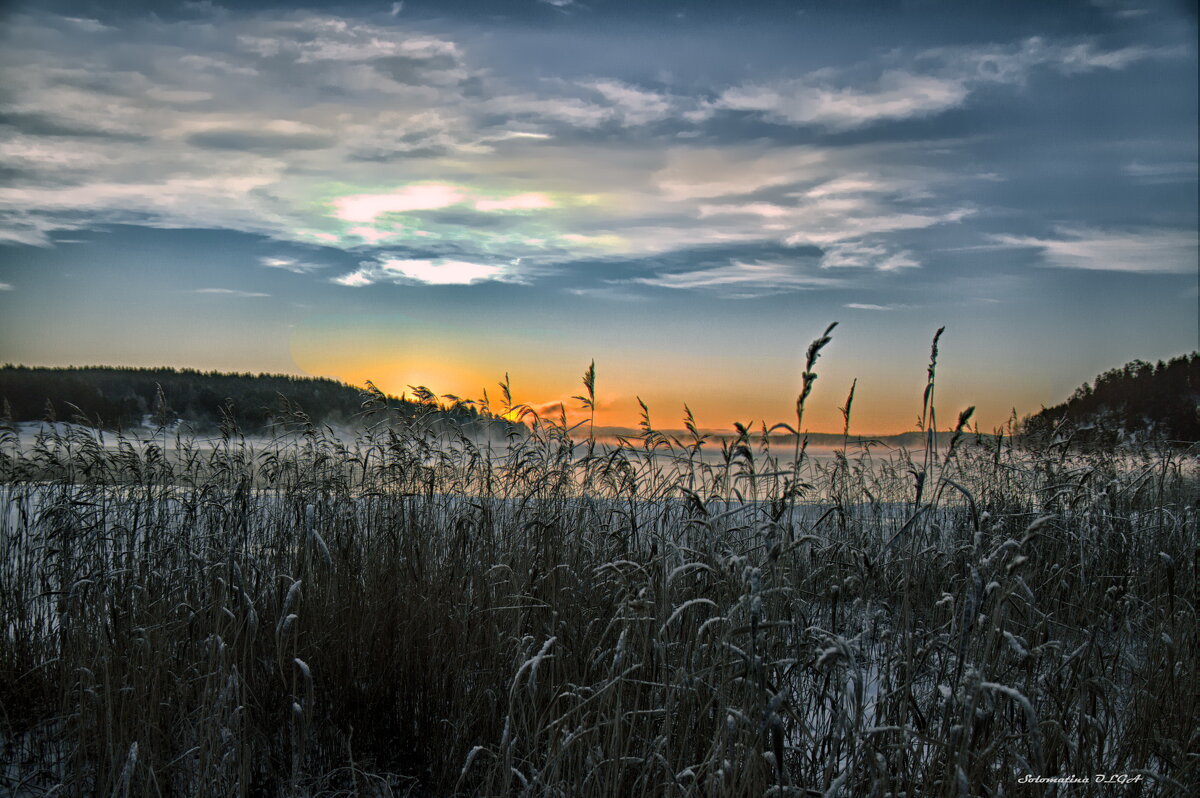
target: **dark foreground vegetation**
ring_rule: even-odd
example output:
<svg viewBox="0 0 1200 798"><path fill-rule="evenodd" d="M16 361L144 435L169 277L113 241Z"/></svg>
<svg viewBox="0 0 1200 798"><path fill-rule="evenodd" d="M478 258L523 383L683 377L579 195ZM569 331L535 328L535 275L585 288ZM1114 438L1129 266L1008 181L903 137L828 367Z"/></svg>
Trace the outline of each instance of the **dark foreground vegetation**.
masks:
<svg viewBox="0 0 1200 798"><path fill-rule="evenodd" d="M6 365L0 368L0 398L7 403L9 418L16 422L50 420L75 421L110 430L129 429L145 425L165 426L184 421L192 430L204 432L216 431L222 423L232 424L245 434L259 434L276 424L296 422L296 409L303 408L304 420L317 426L350 424L356 420L363 401L361 389L330 379L264 374L205 372L190 369L86 367L53 368ZM423 413L435 397L418 387L416 399L385 397L396 415L412 418ZM463 423L478 417L478 412L468 404L452 402L444 414Z"/></svg>
<svg viewBox="0 0 1200 798"><path fill-rule="evenodd" d="M136 440L77 427L54 427L24 448L11 433L1 446L0 625L0 791L18 795L809 796L1189 795L1199 782L1196 457L1194 451L1152 443L1079 453L1060 443L1022 450L1009 437L956 436L951 445L914 453L859 447L822 461L747 432L709 458L704 436L666 437L645 420L642 437L627 449L573 441L562 426L528 416L507 441L489 443L473 427L383 412L351 442L309 426L256 446L228 427L214 442ZM1121 785L1027 785L1021 778L1113 775ZM822 338L810 351L796 425L799 429ZM933 364L922 417L931 419ZM594 379L589 370L582 402L590 408Z"/></svg>

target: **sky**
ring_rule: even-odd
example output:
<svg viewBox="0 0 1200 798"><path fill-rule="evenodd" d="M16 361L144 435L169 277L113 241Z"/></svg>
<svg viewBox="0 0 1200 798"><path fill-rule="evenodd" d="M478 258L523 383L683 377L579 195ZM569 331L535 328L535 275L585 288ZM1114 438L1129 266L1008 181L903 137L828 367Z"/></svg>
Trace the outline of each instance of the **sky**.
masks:
<svg viewBox="0 0 1200 798"><path fill-rule="evenodd" d="M807 344L836 320L804 422L813 431L841 431L840 407L857 379L851 431L885 435L915 428L933 333L944 326L937 372L939 417L950 420L970 404L983 431L1067 398L1078 385L1131 359L1160 360L1197 349L1197 24L1195 3L1122 0L1087 2L616 2L612 0L410 0L380 3L51 2L0 5L0 363L160 366L329 376L399 394L416 385L465 398L496 397L507 374L515 399L549 414L563 401L575 420L582 373L595 361L599 424L636 425L643 399L657 428L680 428L686 402L701 426L792 421Z"/></svg>

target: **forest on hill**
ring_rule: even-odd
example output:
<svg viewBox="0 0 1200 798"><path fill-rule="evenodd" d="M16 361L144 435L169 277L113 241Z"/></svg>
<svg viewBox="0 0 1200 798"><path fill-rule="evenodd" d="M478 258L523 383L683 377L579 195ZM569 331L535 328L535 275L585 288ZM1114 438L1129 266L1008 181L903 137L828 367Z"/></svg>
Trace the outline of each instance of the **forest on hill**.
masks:
<svg viewBox="0 0 1200 798"><path fill-rule="evenodd" d="M1194 353L1155 363L1135 360L1097 376L1092 384L1083 383L1067 401L1044 409L1024 420L1025 433L1035 438L1047 438L1062 434L1081 446L1109 446L1131 438L1153 437L1184 443L1200 442L1200 353Z"/></svg>
<svg viewBox="0 0 1200 798"><path fill-rule="evenodd" d="M194 369L87 367L53 368L6 365L0 368L0 394L11 422L47 420L78 421L109 429L123 429L146 425L169 426L183 420L195 431L210 431L229 421L244 433L259 433L275 422L310 422L316 425L339 425L353 423L362 413L365 402L387 402L396 412L413 417L436 407L464 421L480 416L470 405L455 403L448 408L438 406L434 397L421 391L417 401L373 393L332 379L267 374L203 372Z"/></svg>
<svg viewBox="0 0 1200 798"><path fill-rule="evenodd" d="M0 367L0 399L5 417L14 422L47 420L74 421L109 429L126 429L141 426L170 426L182 421L197 432L211 431L228 421L245 433L261 433L275 423L302 422L335 426L351 424L362 418L365 402L377 406L385 402L400 416L412 418L435 409L461 422L488 417L472 405L449 396L446 403L428 391L417 389L413 398L387 396L330 379L271 374L204 372L192 369L103 367L33 367L8 364ZM1153 363L1137 360L1108 371L1079 387L1069 399L1023 419L1022 432L1032 440L1050 440L1059 435L1081 446L1110 446L1131 438L1155 437L1183 443L1200 442L1200 352Z"/></svg>

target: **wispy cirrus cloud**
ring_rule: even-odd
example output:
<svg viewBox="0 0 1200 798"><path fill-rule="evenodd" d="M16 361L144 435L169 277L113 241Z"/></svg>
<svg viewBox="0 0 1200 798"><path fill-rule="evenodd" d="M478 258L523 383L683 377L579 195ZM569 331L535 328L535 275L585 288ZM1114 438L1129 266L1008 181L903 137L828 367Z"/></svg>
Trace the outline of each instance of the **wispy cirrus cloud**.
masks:
<svg viewBox="0 0 1200 798"><path fill-rule="evenodd" d="M218 295L239 298L260 298L269 297L270 294L258 292L251 292L237 289L219 288L198 288L194 292L200 294Z"/></svg>
<svg viewBox="0 0 1200 798"><path fill-rule="evenodd" d="M307 274L318 270L325 267L321 264L316 264L298 260L291 257L276 256L272 257L260 257L259 264L266 268L278 269L298 274Z"/></svg>
<svg viewBox="0 0 1200 798"><path fill-rule="evenodd" d="M1198 174L1198 161L1147 161L1139 160L1127 164L1122 167L1122 173L1141 182L1153 184L1187 182L1195 182Z"/></svg>
<svg viewBox="0 0 1200 798"><path fill-rule="evenodd" d="M1039 251L1044 264L1055 268L1144 273L1171 273L1184 274L1196 271L1198 259L1198 238L1196 230L1158 229L1103 229L1061 226L1055 229L1056 237L993 235L993 240L1002 246L1034 249Z"/></svg>
<svg viewBox="0 0 1200 798"><path fill-rule="evenodd" d="M842 306L848 309L869 311L888 312L908 308L904 305L890 304L885 305L870 303L847 303Z"/></svg>
<svg viewBox="0 0 1200 798"><path fill-rule="evenodd" d="M888 70L883 73L875 85L865 88L821 85L808 78L765 84L748 84L726 90L720 97L719 107L735 110L759 112L772 121L800 125L819 125L837 129L850 129L881 121L925 117L961 105L970 91L962 80L915 74L901 70Z"/></svg>
<svg viewBox="0 0 1200 798"><path fill-rule="evenodd" d="M827 246L821 260L821 267L827 269L857 269L868 268L886 272L921 267L920 263L910 251L894 252L882 245L859 242L846 242Z"/></svg>
<svg viewBox="0 0 1200 798"><path fill-rule="evenodd" d="M1062 74L1073 75L1097 71L1118 71L1147 60L1180 58L1187 52L1174 45L1157 47L1138 45L1109 48L1101 47L1095 40L1063 41L1034 36L1015 43L941 47L927 49L915 55L915 63L932 74L955 78L974 89L986 84L1024 84L1037 69L1048 69Z"/></svg>
<svg viewBox="0 0 1200 798"><path fill-rule="evenodd" d="M850 130L881 122L925 118L965 105L973 92L988 84L1023 84L1037 69L1051 69L1067 75L1103 70L1121 70L1148 59L1181 57L1188 53L1177 47L1130 46L1105 50L1092 41L1066 43L1031 37L1017 44L945 47L924 50L908 58L902 67L884 68L876 78L863 81L856 70L825 69L793 78L763 82L747 82L721 92L715 107L738 111L755 112L780 124L821 126L835 130Z"/></svg>
<svg viewBox="0 0 1200 798"><path fill-rule="evenodd" d="M748 262L735 260L724 266L704 269L665 273L650 277L636 278L634 282L657 287L676 289L698 289L715 292L734 298L752 298L775 293L836 287L844 285L843 280L809 272L801 262Z"/></svg>

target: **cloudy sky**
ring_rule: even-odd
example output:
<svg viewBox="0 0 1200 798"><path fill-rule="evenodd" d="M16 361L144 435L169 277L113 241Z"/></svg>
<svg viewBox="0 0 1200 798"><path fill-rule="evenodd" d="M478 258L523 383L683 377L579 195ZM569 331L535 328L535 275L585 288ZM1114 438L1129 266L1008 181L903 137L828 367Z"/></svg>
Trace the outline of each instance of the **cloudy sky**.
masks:
<svg viewBox="0 0 1200 798"><path fill-rule="evenodd" d="M408 0L394 3L150 2L10 2L0 15L0 362L174 366L329 375L399 393L412 384L474 398L509 373L516 398L541 407L579 392L579 375L596 360L602 422L633 424L640 395L658 426L677 427L686 401L703 425L789 420L806 345L833 320L841 323L820 364L811 427L841 428L837 408L857 377L855 430L871 434L911 429L918 413L930 338L944 324L939 395L944 418L973 403L984 430L1064 398L1082 381L1135 357L1155 361L1197 348L1197 32L1194 2L764 2L715 3L595 0Z"/></svg>

